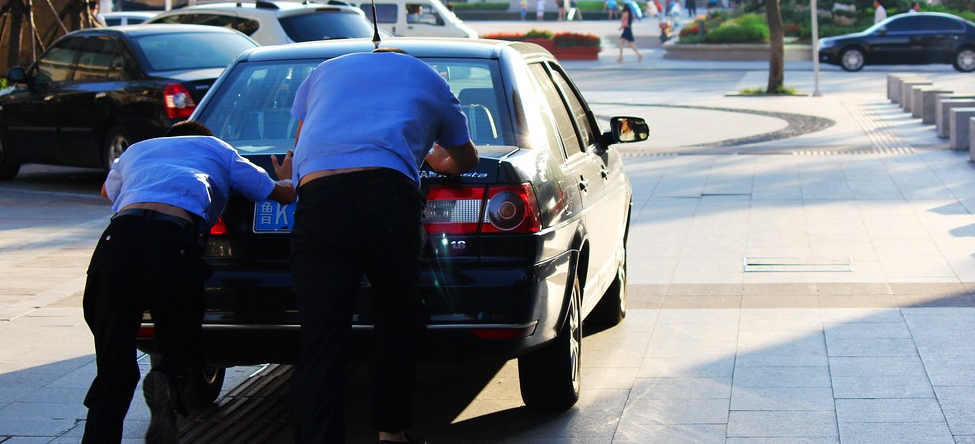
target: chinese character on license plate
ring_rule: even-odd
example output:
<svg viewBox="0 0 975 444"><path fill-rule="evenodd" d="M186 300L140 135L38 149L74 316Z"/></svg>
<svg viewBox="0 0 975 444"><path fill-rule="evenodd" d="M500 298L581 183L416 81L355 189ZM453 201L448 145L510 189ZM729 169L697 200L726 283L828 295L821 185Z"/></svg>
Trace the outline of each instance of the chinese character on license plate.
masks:
<svg viewBox="0 0 975 444"><path fill-rule="evenodd" d="M265 200L255 203L253 229L255 233L268 232L290 232L293 227L295 207L294 203L287 205L282 205L272 200L265 199Z"/></svg>

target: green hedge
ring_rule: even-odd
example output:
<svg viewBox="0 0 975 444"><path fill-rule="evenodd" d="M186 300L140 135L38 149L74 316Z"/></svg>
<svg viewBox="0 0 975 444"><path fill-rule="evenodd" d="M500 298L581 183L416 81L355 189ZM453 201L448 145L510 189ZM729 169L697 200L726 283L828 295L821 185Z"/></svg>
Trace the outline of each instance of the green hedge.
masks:
<svg viewBox="0 0 975 444"><path fill-rule="evenodd" d="M476 3L452 3L451 5L454 10L479 10L502 11L507 11L511 4L507 2L478 2Z"/></svg>
<svg viewBox="0 0 975 444"><path fill-rule="evenodd" d="M711 30L704 35L702 41L706 43L763 43L768 41L769 33L768 26L764 23L764 19L756 14L747 14L723 23L715 29Z"/></svg>

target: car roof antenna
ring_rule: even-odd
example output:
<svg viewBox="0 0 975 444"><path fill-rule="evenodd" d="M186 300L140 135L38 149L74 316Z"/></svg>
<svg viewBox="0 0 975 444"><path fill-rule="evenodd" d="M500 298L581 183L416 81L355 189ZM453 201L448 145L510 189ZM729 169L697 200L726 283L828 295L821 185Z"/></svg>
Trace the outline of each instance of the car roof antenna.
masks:
<svg viewBox="0 0 975 444"><path fill-rule="evenodd" d="M372 0L371 3L372 15L372 19L374 27L374 33L372 41L377 50L381 41L378 25L377 12L376 6L374 0Z"/></svg>

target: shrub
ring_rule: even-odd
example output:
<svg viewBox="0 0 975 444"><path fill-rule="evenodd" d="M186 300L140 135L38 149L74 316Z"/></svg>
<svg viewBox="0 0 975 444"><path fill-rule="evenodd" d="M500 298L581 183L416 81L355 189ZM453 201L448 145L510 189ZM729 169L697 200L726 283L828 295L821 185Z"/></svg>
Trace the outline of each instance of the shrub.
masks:
<svg viewBox="0 0 975 444"><path fill-rule="evenodd" d="M7 78L0 78L0 89L4 89L8 87L9 86Z"/></svg>
<svg viewBox="0 0 975 444"><path fill-rule="evenodd" d="M551 31L545 30L532 29L525 33L524 38L529 39L551 39L555 36Z"/></svg>
<svg viewBox="0 0 975 444"><path fill-rule="evenodd" d="M763 18L755 14L747 14L725 22L705 35L703 41L707 43L762 43L768 41L769 33L768 27L764 22Z"/></svg>
<svg viewBox="0 0 975 444"><path fill-rule="evenodd" d="M600 46L601 41L599 37L593 34L584 34L569 32L563 32L553 35L554 43L555 47L595 46Z"/></svg>
<svg viewBox="0 0 975 444"><path fill-rule="evenodd" d="M509 9L511 3L505 2L479 2L475 3L451 3L452 9L456 11L467 10L467 11L474 10L482 10L499 11L497 10L505 11Z"/></svg>
<svg viewBox="0 0 975 444"><path fill-rule="evenodd" d="M851 33L860 32L867 28L867 26L860 26L856 25L850 26L846 26L830 24L824 24L819 27L819 37L828 37Z"/></svg>

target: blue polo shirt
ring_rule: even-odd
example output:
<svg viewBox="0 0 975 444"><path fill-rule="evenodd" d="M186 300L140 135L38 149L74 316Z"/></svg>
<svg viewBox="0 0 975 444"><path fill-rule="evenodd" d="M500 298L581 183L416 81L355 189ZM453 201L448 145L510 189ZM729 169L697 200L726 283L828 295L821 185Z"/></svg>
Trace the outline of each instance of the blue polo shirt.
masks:
<svg viewBox="0 0 975 444"><path fill-rule="evenodd" d="M297 91L291 114L303 122L293 161L293 180L296 185L304 175L315 171L367 167L382 167L399 171L419 184L418 168L435 141L445 147L461 146L470 140L466 117L444 78L426 63L412 56L398 53L355 53L327 60L313 70Z"/></svg>
<svg viewBox="0 0 975 444"><path fill-rule="evenodd" d="M183 209L204 219L211 227L225 208L231 191L235 191L250 200L259 201L269 196L276 185L264 169L241 157L233 147L217 138L205 136L183 136L151 139L131 145L114 163L105 182L106 191L114 213L131 204L149 202L169 204Z"/></svg>

